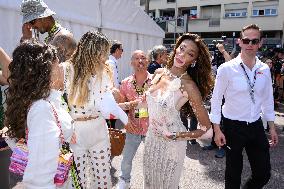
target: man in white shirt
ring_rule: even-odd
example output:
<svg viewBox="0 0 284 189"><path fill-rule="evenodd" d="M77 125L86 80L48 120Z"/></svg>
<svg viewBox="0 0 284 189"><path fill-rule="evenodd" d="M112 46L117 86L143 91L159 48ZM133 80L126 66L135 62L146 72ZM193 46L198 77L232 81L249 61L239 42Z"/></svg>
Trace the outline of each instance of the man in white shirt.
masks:
<svg viewBox="0 0 284 189"><path fill-rule="evenodd" d="M116 40L114 40L110 49L110 53L108 62L109 62L110 67L112 68L113 74L113 78L114 84L116 88L119 88L119 84L118 71L118 62L117 62L121 57L123 52L122 43Z"/></svg>
<svg viewBox="0 0 284 189"><path fill-rule="evenodd" d="M269 146L275 146L278 142L278 137L275 129L274 122L275 116L274 109L272 85L271 77L269 67L260 61L255 55L262 44L260 28L254 24L243 27L238 40L241 51L238 57L223 64L218 69L215 85L211 101L211 110L210 117L211 121L214 125L215 137L215 141L218 146L225 146L226 152L225 189L240 189L243 160L242 152L244 147L245 149L251 166L252 174L245 184L243 188L256 189L261 188L269 181L271 168L270 161ZM270 127L271 142L267 140L260 116L261 112L266 119ZM224 95L225 102L222 108L224 133L220 130L221 112L221 106Z"/></svg>
<svg viewBox="0 0 284 189"><path fill-rule="evenodd" d="M114 40L110 49L110 53L108 62L113 73L113 77L114 87L118 89L119 87L118 69L117 62L121 57L123 52L122 43L116 40ZM106 122L107 120L108 127L115 128L116 119L107 119Z"/></svg>

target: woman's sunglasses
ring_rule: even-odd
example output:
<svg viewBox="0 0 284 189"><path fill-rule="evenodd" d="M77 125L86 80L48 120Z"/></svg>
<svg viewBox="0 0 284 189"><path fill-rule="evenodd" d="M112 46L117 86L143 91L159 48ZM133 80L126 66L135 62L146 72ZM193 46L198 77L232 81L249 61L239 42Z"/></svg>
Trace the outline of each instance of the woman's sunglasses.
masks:
<svg viewBox="0 0 284 189"><path fill-rule="evenodd" d="M244 45L245 44L250 44L250 41L252 45L256 45L260 43L260 39L253 39L251 40L247 38L242 38L244 39L241 39Z"/></svg>

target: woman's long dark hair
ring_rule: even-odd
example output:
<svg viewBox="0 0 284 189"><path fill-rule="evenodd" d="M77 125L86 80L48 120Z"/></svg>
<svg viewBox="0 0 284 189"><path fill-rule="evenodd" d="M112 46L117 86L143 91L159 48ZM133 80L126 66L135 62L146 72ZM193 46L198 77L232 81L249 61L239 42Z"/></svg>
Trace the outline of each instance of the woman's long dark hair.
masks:
<svg viewBox="0 0 284 189"><path fill-rule="evenodd" d="M206 98L210 93L214 85L214 82L212 74L211 65L211 58L208 47L207 46L204 42L199 35L195 34L186 33L179 37L175 46L174 50L169 59L168 63L168 67L171 68L173 65L174 59L176 52L176 50L184 40L189 40L194 42L197 46L199 50L197 59L196 60L196 65L193 67L189 66L187 70L188 75L189 75L196 84L201 94L202 99L205 100ZM183 112L187 115L192 113L191 106L190 108L189 103L186 103L182 108L182 112Z"/></svg>
<svg viewBox="0 0 284 189"><path fill-rule="evenodd" d="M35 41L25 41L16 48L13 53L13 59L9 66L10 74L8 79L9 87L7 91L7 109L5 113L5 124L8 128L8 136L15 139L25 138L25 130L27 126L27 114L32 103L40 99L49 97L50 91L51 77L52 63L57 57L55 48L44 44L41 44Z"/></svg>

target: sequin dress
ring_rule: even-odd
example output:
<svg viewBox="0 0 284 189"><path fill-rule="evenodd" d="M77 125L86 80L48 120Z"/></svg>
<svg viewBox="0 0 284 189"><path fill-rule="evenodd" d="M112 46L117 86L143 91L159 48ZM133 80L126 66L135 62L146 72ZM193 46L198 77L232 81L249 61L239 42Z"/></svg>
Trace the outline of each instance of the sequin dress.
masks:
<svg viewBox="0 0 284 189"><path fill-rule="evenodd" d="M186 130L180 118L180 112L175 108L175 103L178 97L179 88L180 84L180 79L176 77L170 84L166 91L163 92L163 94L158 90L156 95L151 94L147 92L147 99L149 115L149 129L146 136L143 162L144 178L144 189L177 189L183 167L183 164L186 153L186 141L179 141L167 140L157 135L154 131L155 124L152 124L158 122L160 127L165 131L174 132L182 132Z"/></svg>

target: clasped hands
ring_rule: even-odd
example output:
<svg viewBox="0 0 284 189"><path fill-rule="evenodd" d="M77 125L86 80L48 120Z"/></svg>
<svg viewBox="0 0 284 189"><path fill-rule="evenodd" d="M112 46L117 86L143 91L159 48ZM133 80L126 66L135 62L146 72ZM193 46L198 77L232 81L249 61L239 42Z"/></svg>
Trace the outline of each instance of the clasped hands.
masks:
<svg viewBox="0 0 284 189"><path fill-rule="evenodd" d="M153 119L151 120L152 130L153 132L156 136L161 137L167 140L176 140L176 133L172 132L171 132L164 126L163 122L159 121L155 119ZM163 120L162 118L161 120Z"/></svg>

